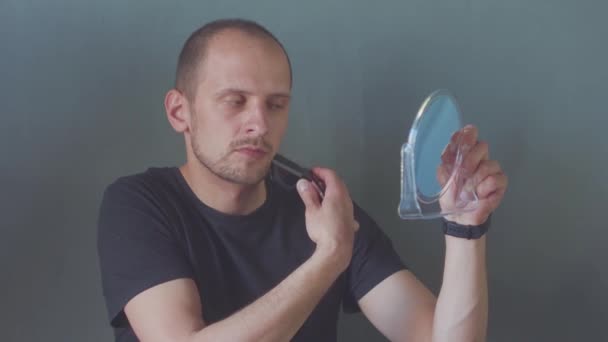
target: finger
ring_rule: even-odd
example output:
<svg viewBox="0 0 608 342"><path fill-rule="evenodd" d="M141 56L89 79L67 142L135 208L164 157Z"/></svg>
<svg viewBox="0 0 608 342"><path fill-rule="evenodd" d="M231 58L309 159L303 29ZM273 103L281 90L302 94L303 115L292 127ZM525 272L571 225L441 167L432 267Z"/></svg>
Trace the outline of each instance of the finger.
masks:
<svg viewBox="0 0 608 342"><path fill-rule="evenodd" d="M318 193L310 182L304 179L300 179L297 183L297 188L298 192L304 203L307 210L317 210L320 206L320 201Z"/></svg>
<svg viewBox="0 0 608 342"><path fill-rule="evenodd" d="M474 184L479 184L489 176L495 174L502 173L501 166L497 161L493 160L482 160L479 164L473 176Z"/></svg>
<svg viewBox="0 0 608 342"><path fill-rule="evenodd" d="M486 199L493 210L498 207L503 198L506 191L506 188L502 188L495 192L490 194Z"/></svg>
<svg viewBox="0 0 608 342"><path fill-rule="evenodd" d="M491 194L498 193L506 188L508 180L505 174L499 173L501 174L496 174L486 177L476 188L477 194L480 199L484 199L488 198Z"/></svg>
<svg viewBox="0 0 608 342"><path fill-rule="evenodd" d="M455 160L457 150L459 145L461 145L464 131L464 128L453 133L448 143L444 149L442 153L442 161L449 163L453 163Z"/></svg>
<svg viewBox="0 0 608 342"><path fill-rule="evenodd" d="M453 133L448 144L444 149L441 155L441 159L444 164L450 165L454 163L456 159L458 152L462 153L466 156L470 149L477 143L478 135L478 130L475 126L471 125L467 125L459 130Z"/></svg>
<svg viewBox="0 0 608 342"><path fill-rule="evenodd" d="M457 130L459 131L454 132L451 137L450 140L442 152L441 157L442 161L445 163L454 163L458 144L462 133L462 130Z"/></svg>
<svg viewBox="0 0 608 342"><path fill-rule="evenodd" d="M360 225L358 221L356 220L354 220L354 228L353 226L354 231L358 231L360 227Z"/></svg>
<svg viewBox="0 0 608 342"><path fill-rule="evenodd" d="M471 146L473 146L469 152L465 154L462 166L463 169L470 174L473 174L477 169L481 161L488 159L489 153L489 147L487 143L483 141L480 141L475 144Z"/></svg>
<svg viewBox="0 0 608 342"><path fill-rule="evenodd" d="M457 149L455 143L449 142L446 146L442 152L440 157L443 164L450 165L451 165L455 162Z"/></svg>
<svg viewBox="0 0 608 342"><path fill-rule="evenodd" d="M478 130L476 126L472 125L466 125L460 132L460 134L456 137L459 139L454 141L457 143L464 144L470 146L474 146L478 139Z"/></svg>
<svg viewBox="0 0 608 342"><path fill-rule="evenodd" d="M464 127L453 133L450 139L450 143L455 144L457 144L460 140L465 127L467 126Z"/></svg>
<svg viewBox="0 0 608 342"><path fill-rule="evenodd" d="M325 196L331 196L335 194L344 194L348 195L348 192L346 186L334 170L318 167L316 167L311 170L316 176L322 180L325 185Z"/></svg>
<svg viewBox="0 0 608 342"><path fill-rule="evenodd" d="M442 164L438 167L437 172L437 179L440 185L443 186L445 185L449 178L449 174L446 168L446 164Z"/></svg>

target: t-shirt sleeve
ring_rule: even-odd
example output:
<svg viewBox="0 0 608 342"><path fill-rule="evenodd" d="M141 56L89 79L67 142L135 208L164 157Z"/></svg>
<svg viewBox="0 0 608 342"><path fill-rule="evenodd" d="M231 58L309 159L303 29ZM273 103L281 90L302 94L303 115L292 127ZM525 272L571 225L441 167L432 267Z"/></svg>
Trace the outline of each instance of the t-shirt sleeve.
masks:
<svg viewBox="0 0 608 342"><path fill-rule="evenodd" d="M180 249L167 217L164 213L161 206L148 186L139 182L120 179L106 188L99 211L97 244L103 292L110 321L113 327L121 327L129 325L122 309L134 296L156 285L179 278L192 278L193 272L184 252Z"/></svg>
<svg viewBox="0 0 608 342"><path fill-rule="evenodd" d="M343 302L343 310L348 313L360 312L358 302L360 299L384 279L398 271L406 268L401 259L394 249L392 243L388 237L381 229L372 218L367 215L364 211L355 205L355 217L359 223L360 227L356 235L351 263L345 274L347 281L347 290Z"/></svg>

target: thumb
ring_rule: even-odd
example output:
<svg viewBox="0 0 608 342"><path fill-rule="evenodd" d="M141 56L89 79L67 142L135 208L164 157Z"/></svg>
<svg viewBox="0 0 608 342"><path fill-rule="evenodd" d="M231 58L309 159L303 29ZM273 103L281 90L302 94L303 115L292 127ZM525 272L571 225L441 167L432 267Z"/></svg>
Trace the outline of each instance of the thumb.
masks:
<svg viewBox="0 0 608 342"><path fill-rule="evenodd" d="M438 168L437 171L437 179L439 183L442 187L445 186L445 185L448 180L450 175L447 173L446 166L443 162Z"/></svg>
<svg viewBox="0 0 608 342"><path fill-rule="evenodd" d="M300 179L297 183L298 192L303 201L305 205L307 210L314 209L319 209L320 203L317 192L313 187L311 183L305 179Z"/></svg>

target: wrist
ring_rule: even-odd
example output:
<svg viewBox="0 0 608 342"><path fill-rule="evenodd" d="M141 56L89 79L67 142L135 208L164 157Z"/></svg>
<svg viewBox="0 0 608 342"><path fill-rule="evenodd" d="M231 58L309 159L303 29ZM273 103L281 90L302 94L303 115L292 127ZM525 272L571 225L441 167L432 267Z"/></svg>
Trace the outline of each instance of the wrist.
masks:
<svg viewBox="0 0 608 342"><path fill-rule="evenodd" d="M452 221L447 218L443 218L442 221L443 233L447 236L470 240L473 239L479 239L485 236L491 225L491 215L486 218L485 222L478 225L467 225Z"/></svg>
<svg viewBox="0 0 608 342"><path fill-rule="evenodd" d="M463 275L463 271L462 267L465 267L468 271L472 271L476 265L485 269L486 262L487 240L486 236L479 238L481 239L470 240L449 236L445 236L446 250L446 264L455 265L459 271L461 276Z"/></svg>
<svg viewBox="0 0 608 342"><path fill-rule="evenodd" d="M332 271L339 273L343 272L348 266L350 262L352 255L352 248L348 249L337 244L317 244L316 248L311 258L315 260L324 266Z"/></svg>
<svg viewBox="0 0 608 342"><path fill-rule="evenodd" d="M477 239L465 239L448 235L445 235L446 246L449 248L452 246L458 246L456 247L462 246L466 248L472 249L476 249L481 248L485 249L487 238L485 235Z"/></svg>

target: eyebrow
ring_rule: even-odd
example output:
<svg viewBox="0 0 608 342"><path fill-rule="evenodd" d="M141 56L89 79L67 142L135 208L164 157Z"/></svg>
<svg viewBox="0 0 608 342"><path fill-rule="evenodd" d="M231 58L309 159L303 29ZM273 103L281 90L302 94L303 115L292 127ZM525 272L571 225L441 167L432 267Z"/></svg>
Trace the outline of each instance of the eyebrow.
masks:
<svg viewBox="0 0 608 342"><path fill-rule="evenodd" d="M218 98L224 96L228 94L234 93L246 95L252 95L253 93L242 89L234 88L227 88L219 91L214 95ZM291 96L289 93L277 92L278 93L273 93L269 94L269 97L276 97L291 98Z"/></svg>

